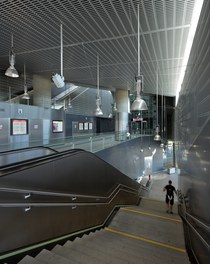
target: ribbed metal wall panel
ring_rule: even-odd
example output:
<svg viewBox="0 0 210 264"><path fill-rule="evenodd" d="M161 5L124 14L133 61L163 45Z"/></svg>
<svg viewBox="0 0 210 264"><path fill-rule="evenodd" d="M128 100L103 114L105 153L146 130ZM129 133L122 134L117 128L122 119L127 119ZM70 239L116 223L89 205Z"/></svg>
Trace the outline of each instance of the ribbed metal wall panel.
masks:
<svg viewBox="0 0 210 264"><path fill-rule="evenodd" d="M180 170L179 183L179 188L184 196L183 196L186 203L186 211L204 224L198 228L195 223L195 228L208 242L210 238L209 228L210 226L210 213L209 209L210 191L209 177L210 167L210 139L210 76L210 0L204 0L204 4L192 48L178 103L176 110L176 121L175 125L176 129L176 150L177 164ZM205 243L198 242L200 238L189 228L189 249L191 247L199 264L210 263L209 247L204 247Z"/></svg>

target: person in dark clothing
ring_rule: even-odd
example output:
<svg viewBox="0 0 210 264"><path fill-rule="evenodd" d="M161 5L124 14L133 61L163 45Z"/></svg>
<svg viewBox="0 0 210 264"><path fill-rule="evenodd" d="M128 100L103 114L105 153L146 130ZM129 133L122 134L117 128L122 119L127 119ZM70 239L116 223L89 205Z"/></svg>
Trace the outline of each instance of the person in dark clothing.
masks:
<svg viewBox="0 0 210 264"><path fill-rule="evenodd" d="M165 201L167 205L167 211L165 212L172 214L173 214L173 213L172 209L173 211L174 197L174 192L177 196L177 192L175 188L172 184L172 182L173 181L169 180L168 185L166 185L163 189L163 191L166 191L166 197Z"/></svg>

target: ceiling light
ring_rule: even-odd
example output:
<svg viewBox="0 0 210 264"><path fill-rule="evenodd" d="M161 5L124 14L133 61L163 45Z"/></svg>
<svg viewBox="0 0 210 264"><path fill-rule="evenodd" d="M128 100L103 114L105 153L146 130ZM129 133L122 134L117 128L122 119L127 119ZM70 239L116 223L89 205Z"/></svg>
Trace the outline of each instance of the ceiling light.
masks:
<svg viewBox="0 0 210 264"><path fill-rule="evenodd" d="M65 83L64 82L64 77L56 73L57 74L54 74L52 75L52 79L57 88L61 88L64 87Z"/></svg>
<svg viewBox="0 0 210 264"><path fill-rule="evenodd" d="M26 80L26 68L24 63L24 93L22 97L22 99L24 99L29 100L30 98L29 94L28 93L27 85Z"/></svg>
<svg viewBox="0 0 210 264"><path fill-rule="evenodd" d="M146 102L141 98L140 93L142 90L142 84L143 76L140 75L140 35L139 28L140 30L139 15L139 3L138 6L138 76L135 78L137 79L136 86L136 98L133 103L131 107L131 111L137 111L144 110L148 110L148 108Z"/></svg>
<svg viewBox="0 0 210 264"><path fill-rule="evenodd" d="M67 109L71 109L72 107L71 101L71 97L69 96L68 100Z"/></svg>
<svg viewBox="0 0 210 264"><path fill-rule="evenodd" d="M9 53L9 61L10 65L8 69L6 70L5 74L6 76L15 78L19 77L19 75L17 71L14 66L15 64L15 54L13 50L13 35L12 33L11 42L11 49Z"/></svg>
<svg viewBox="0 0 210 264"><path fill-rule="evenodd" d="M100 116L104 114L103 113L101 109L101 99L99 93L99 58L97 55L97 90L96 103L96 107L95 114L96 116Z"/></svg>
<svg viewBox="0 0 210 264"><path fill-rule="evenodd" d="M158 72L157 70L156 77L156 121L157 121L156 125L156 129L155 133L156 133L154 137L155 142L156 141L160 141L161 139L160 134L159 136L159 131L158 116Z"/></svg>
<svg viewBox="0 0 210 264"><path fill-rule="evenodd" d="M64 81L63 70L63 32L62 23L60 26L60 33L61 49L61 74L55 73L53 73L52 78L53 81L57 88L61 88L64 87L65 83Z"/></svg>

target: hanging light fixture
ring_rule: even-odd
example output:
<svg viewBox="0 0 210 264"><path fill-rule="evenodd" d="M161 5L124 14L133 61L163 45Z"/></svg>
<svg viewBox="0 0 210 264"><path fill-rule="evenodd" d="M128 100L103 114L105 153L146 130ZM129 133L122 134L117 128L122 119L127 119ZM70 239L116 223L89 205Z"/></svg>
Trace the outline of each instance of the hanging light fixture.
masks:
<svg viewBox="0 0 210 264"><path fill-rule="evenodd" d="M163 148L164 146L164 113L163 109L164 105L163 98L163 87L162 89L161 104L162 105L161 110L161 137L162 135L160 147Z"/></svg>
<svg viewBox="0 0 210 264"><path fill-rule="evenodd" d="M156 141L160 141L161 139L160 134L159 136L159 131L158 116L158 72L157 70L156 79L156 91L157 89L156 94L156 116L157 114L156 119L157 120L155 133L154 140Z"/></svg>
<svg viewBox="0 0 210 264"><path fill-rule="evenodd" d="M26 80L26 68L24 63L24 93L22 97L22 99L24 99L29 100L30 98L29 94L28 93L27 85Z"/></svg>
<svg viewBox="0 0 210 264"><path fill-rule="evenodd" d="M103 113L101 109L101 98L99 94L99 58L97 54L97 90L96 103L96 107L95 114L96 116L100 116L104 114Z"/></svg>
<svg viewBox="0 0 210 264"><path fill-rule="evenodd" d="M72 108L71 99L70 95L69 95L67 107L67 109L71 109Z"/></svg>
<svg viewBox="0 0 210 264"><path fill-rule="evenodd" d="M135 111L148 110L148 108L146 102L141 98L140 93L141 92L142 92L143 77L144 76L140 75L140 34L139 11L139 3L138 6L138 76L136 78L136 98L132 104L131 109L131 111Z"/></svg>
<svg viewBox="0 0 210 264"><path fill-rule="evenodd" d="M60 28L60 33L61 49L61 72L60 76L58 73L53 73L52 78L53 81L57 88L63 88L65 84L64 80L63 71L63 28L61 23Z"/></svg>
<svg viewBox="0 0 210 264"><path fill-rule="evenodd" d="M11 40L11 50L9 52L9 61L10 65L8 69L6 70L5 74L6 76L15 78L19 77L19 75L17 71L14 66L15 64L15 54L13 48L13 35L12 33Z"/></svg>

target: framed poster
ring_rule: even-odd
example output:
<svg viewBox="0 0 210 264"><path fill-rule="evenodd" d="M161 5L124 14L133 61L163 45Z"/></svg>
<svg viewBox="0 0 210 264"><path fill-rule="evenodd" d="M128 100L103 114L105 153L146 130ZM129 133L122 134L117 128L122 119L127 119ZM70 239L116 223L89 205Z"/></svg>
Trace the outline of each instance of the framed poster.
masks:
<svg viewBox="0 0 210 264"><path fill-rule="evenodd" d="M28 120L26 119L11 119L11 135L24 135L28 134Z"/></svg>
<svg viewBox="0 0 210 264"><path fill-rule="evenodd" d="M63 132L63 121L61 120L52 120L52 132L55 133L59 133Z"/></svg>
<svg viewBox="0 0 210 264"><path fill-rule="evenodd" d="M89 130L92 130L93 128L93 123L91 121L89 124Z"/></svg>
<svg viewBox="0 0 210 264"><path fill-rule="evenodd" d="M83 130L83 123L79 123L79 130Z"/></svg>
<svg viewBox="0 0 210 264"><path fill-rule="evenodd" d="M89 126L88 127L88 122L85 122L84 125L84 130L88 130Z"/></svg>

